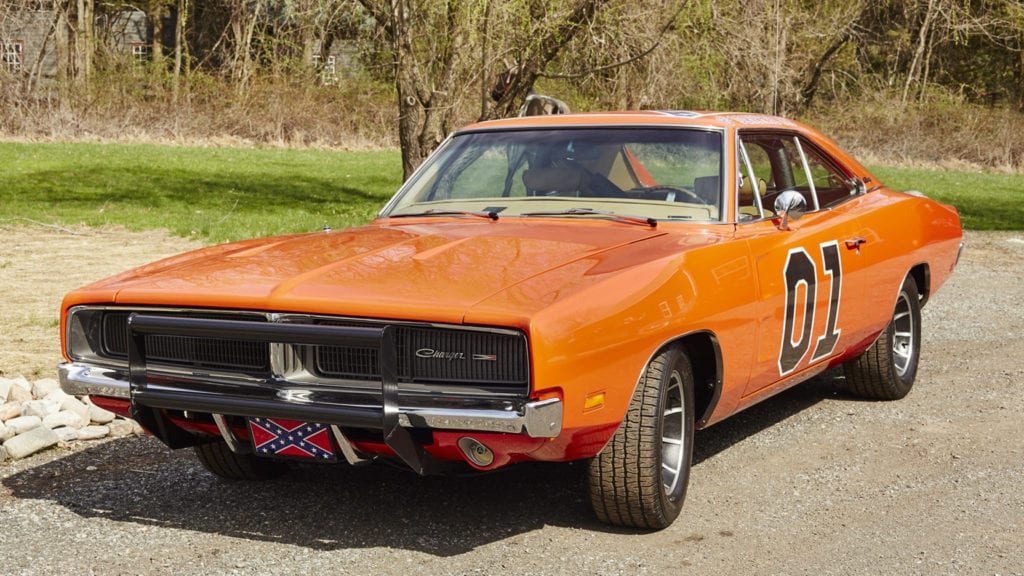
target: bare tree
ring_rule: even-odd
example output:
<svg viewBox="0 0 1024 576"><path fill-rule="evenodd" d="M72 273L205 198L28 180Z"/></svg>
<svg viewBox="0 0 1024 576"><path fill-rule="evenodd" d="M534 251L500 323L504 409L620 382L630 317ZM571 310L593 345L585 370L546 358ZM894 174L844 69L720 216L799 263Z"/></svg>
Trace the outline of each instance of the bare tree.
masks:
<svg viewBox="0 0 1024 576"><path fill-rule="evenodd" d="M175 25L174 58L172 98L174 103L177 104L180 96L183 63L185 66L185 77L188 78L188 52L185 34L189 10L189 0L177 0L177 11Z"/></svg>
<svg viewBox="0 0 1024 576"><path fill-rule="evenodd" d="M75 13L74 40L74 72L76 79L87 83L91 75L93 66L95 21L94 0L77 0Z"/></svg>
<svg viewBox="0 0 1024 576"><path fill-rule="evenodd" d="M468 85L489 86L497 73L514 66L516 72L493 105L481 104L481 118L504 116L518 108L539 76L567 44L591 23L594 17L611 0L576 0L567 3L550 0L455 0L419 3L408 0L358 0L376 22L392 55L394 78L399 111L399 136L403 160L403 172L406 178L444 138L467 98L475 99L480 92L464 89ZM508 66L496 66L497 62L509 62ZM499 39L505 44L498 49Z"/></svg>

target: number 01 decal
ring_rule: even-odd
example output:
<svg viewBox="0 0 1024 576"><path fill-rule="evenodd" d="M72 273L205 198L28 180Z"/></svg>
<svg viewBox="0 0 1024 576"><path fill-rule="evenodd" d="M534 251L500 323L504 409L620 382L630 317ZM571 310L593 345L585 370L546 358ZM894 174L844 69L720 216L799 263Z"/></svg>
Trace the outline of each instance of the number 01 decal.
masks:
<svg viewBox="0 0 1024 576"><path fill-rule="evenodd" d="M780 375L784 376L794 370L805 356L810 347L817 303L816 294L818 276L816 263L803 247L789 250L784 270L785 292L785 314L781 346L778 363ZM841 332L837 327L837 323L842 287L842 270L838 242L832 241L820 245L821 258L825 273L829 278L830 286L825 333L818 338L811 360L813 362L828 356L833 352ZM802 323L797 333L798 305L802 302Z"/></svg>

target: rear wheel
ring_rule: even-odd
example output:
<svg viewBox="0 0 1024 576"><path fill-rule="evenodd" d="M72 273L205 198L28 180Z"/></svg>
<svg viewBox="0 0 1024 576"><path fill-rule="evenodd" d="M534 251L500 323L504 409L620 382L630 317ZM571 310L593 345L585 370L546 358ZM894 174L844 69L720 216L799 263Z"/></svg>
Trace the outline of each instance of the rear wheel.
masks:
<svg viewBox="0 0 1024 576"><path fill-rule="evenodd" d="M210 472L222 478L230 480L265 480L275 478L285 473L289 469L286 463L258 457L252 454L239 454L232 452L225 442L219 441L195 446L193 449L201 464Z"/></svg>
<svg viewBox="0 0 1024 576"><path fill-rule="evenodd" d="M593 509L600 520L607 523L630 527L660 529L669 526L680 513L685 497L691 464L694 423L693 378L690 360L684 349L670 348L658 354L649 364L636 389L626 416L607 446L590 463L588 472L590 497Z"/></svg>
<svg viewBox="0 0 1024 576"><path fill-rule="evenodd" d="M902 285L890 323L872 346L859 357L845 364L844 370L848 387L852 393L861 397L886 400L901 399L908 394L915 380L920 353L921 335L921 323L920 300L917 284L912 276L908 276Z"/></svg>

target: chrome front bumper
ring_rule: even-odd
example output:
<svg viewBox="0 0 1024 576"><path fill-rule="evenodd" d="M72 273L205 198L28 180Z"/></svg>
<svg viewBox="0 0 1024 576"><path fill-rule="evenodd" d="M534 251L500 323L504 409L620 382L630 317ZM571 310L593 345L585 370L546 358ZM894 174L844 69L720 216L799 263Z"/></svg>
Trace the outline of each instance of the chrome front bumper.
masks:
<svg viewBox="0 0 1024 576"><path fill-rule="evenodd" d="M279 394L272 400L248 401L243 397L202 394L191 395L180 387L163 387L150 384L145 392L147 405L160 408L202 411L214 414L292 418L338 425L375 428L381 420L382 406L356 406L331 401L331 395L322 391L288 388L289 394ZM520 434L535 438L554 438L561 432L563 407L560 399L555 398L516 404L506 400L489 402L470 402L454 399L439 399L398 406L398 422L401 427ZM70 362L57 366L62 389L71 395L96 395L133 400L128 371ZM317 398L323 398L324 403L318 403Z"/></svg>

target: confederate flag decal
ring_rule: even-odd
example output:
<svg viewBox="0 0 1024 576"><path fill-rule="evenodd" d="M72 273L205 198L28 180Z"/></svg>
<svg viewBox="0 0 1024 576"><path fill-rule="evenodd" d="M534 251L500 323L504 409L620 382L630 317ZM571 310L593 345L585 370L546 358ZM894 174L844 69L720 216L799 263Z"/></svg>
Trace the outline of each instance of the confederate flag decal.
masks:
<svg viewBox="0 0 1024 576"><path fill-rule="evenodd" d="M319 460L334 460L335 456L331 442L328 427L322 424L270 418L249 418L249 425L256 453L260 455L311 458Z"/></svg>

